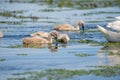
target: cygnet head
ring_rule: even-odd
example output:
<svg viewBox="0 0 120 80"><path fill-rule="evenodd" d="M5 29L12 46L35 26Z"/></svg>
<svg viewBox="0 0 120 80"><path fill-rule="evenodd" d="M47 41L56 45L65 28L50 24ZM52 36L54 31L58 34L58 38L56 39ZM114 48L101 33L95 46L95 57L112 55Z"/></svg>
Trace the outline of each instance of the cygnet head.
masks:
<svg viewBox="0 0 120 80"><path fill-rule="evenodd" d="M48 36L49 37L47 38L52 37L56 40L58 39L58 37L60 34L58 31L54 30L50 32Z"/></svg>
<svg viewBox="0 0 120 80"><path fill-rule="evenodd" d="M75 23L80 26L80 28L81 26L84 33L84 27L85 25L84 21L80 20Z"/></svg>

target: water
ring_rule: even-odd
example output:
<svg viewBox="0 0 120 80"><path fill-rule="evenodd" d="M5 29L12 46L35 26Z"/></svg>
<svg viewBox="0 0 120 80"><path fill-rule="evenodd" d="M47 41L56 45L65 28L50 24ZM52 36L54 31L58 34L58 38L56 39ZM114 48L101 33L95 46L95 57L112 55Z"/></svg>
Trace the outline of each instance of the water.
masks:
<svg viewBox="0 0 120 80"><path fill-rule="evenodd" d="M3 80L15 80L15 78L19 78L16 80L20 80L18 79L25 76L22 75L12 75L14 74L27 72L31 71L32 72L37 71L37 72L51 69L56 70L54 69L77 70L99 70L100 66L115 66L120 64L120 56L115 54L119 53L119 42L117 47L116 44L106 44L107 42L103 35L97 30L97 25L101 25L101 26L105 27L107 23L115 20L115 17L120 16L120 8L115 6L116 7L103 7L88 9L80 9L65 7L55 7L48 5L37 3L9 3L1 2L0 5L0 30L2 30L4 37L0 39L0 79ZM31 33L38 31L44 31L49 32L53 30L55 25L63 23L69 23L75 26L76 22L76 21L81 20L85 21L85 28L86 32L82 33L81 31L75 32L67 32L59 31L59 32L68 34L71 39L71 41L66 45L59 43L57 46L54 42L50 48L46 45L46 47L44 48L27 48L23 47L22 40L25 37L29 37ZM100 76L102 75L96 75L91 72L90 74L78 75L73 75L73 77L64 77L65 75L59 74L54 77L53 75L52 79L55 80L61 79L64 80L76 80L81 79L79 80L89 79L94 80L92 79L103 80L118 80L120 79L119 75L119 71L115 73L110 73L112 72L108 73L111 74L108 78L106 75ZM95 43L80 43L81 40L91 40L97 42ZM76 54L82 54L83 56L86 54L92 54L92 56L86 56L84 57L76 56ZM42 80L46 80L51 79L46 75L41 78L38 79ZM103 42L104 44L103 45L93 46L98 42ZM30 74L26 74L25 77L28 77L27 80L31 80L29 78ZM113 54L114 55L109 55L109 54L112 50ZM36 79L37 76L31 78ZM61 77L57 76L61 75Z"/></svg>

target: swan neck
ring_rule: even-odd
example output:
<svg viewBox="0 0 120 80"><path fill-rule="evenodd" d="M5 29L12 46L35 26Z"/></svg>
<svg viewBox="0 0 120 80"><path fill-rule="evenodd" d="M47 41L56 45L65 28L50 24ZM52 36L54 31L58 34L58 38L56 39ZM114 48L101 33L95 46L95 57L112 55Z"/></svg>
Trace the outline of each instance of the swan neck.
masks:
<svg viewBox="0 0 120 80"><path fill-rule="evenodd" d="M102 33L106 34L107 32L108 31L104 28L100 26L98 26L98 28Z"/></svg>
<svg viewBox="0 0 120 80"><path fill-rule="evenodd" d="M48 39L48 43L52 43L52 37L51 37L49 38Z"/></svg>

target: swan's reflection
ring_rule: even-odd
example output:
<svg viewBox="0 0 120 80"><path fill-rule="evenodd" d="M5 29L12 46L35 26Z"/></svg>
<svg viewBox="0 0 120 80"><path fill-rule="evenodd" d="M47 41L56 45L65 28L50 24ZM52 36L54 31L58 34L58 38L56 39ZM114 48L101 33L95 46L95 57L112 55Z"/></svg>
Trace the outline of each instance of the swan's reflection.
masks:
<svg viewBox="0 0 120 80"><path fill-rule="evenodd" d="M57 43L51 44L52 43L47 44L39 43L40 44L36 43L38 44L24 44L22 45L26 48L30 47L28 48L44 48L48 46L48 49L52 52L57 52L59 47L66 48L66 45L68 44L59 43L61 44Z"/></svg>
<svg viewBox="0 0 120 80"><path fill-rule="evenodd" d="M49 43L48 48L51 52L57 52L58 50L58 44L56 43L57 44L52 45L54 44L50 44Z"/></svg>
<svg viewBox="0 0 120 80"><path fill-rule="evenodd" d="M120 43L107 43L103 48L102 47L100 51L99 49L98 56L100 60L99 61L100 65L113 65L120 64Z"/></svg>
<svg viewBox="0 0 120 80"><path fill-rule="evenodd" d="M46 46L46 44L44 43L32 43L28 44L23 44L23 47L28 48L28 47L31 48L45 48Z"/></svg>
<svg viewBox="0 0 120 80"><path fill-rule="evenodd" d="M67 44L60 44L56 43L54 44L48 46L48 47L51 52L57 52L59 47L67 48L66 47Z"/></svg>

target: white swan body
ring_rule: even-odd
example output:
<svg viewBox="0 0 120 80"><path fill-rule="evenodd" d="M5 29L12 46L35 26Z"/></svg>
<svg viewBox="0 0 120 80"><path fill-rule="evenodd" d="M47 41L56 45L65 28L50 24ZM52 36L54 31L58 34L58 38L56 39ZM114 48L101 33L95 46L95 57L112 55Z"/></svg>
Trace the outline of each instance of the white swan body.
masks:
<svg viewBox="0 0 120 80"><path fill-rule="evenodd" d="M116 17L115 18L119 20L120 20L120 16Z"/></svg>
<svg viewBox="0 0 120 80"><path fill-rule="evenodd" d="M99 29L101 33L102 31L102 33L109 43L110 42L120 42L120 33L115 32L111 31L110 31L106 29L101 26L98 25L98 29Z"/></svg>
<svg viewBox="0 0 120 80"><path fill-rule="evenodd" d="M117 31L120 31L120 20L116 20L118 21L114 21L107 24L107 27L110 28L111 28Z"/></svg>

